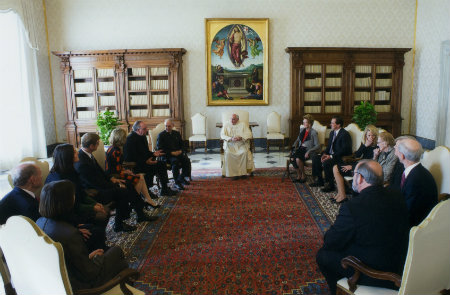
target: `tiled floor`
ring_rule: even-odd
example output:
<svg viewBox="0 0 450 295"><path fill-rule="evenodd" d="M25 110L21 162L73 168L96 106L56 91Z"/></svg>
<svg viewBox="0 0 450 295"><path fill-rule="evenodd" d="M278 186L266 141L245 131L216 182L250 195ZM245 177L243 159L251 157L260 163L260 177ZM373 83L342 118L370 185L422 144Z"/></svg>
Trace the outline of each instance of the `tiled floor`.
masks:
<svg viewBox="0 0 450 295"><path fill-rule="evenodd" d="M204 153L204 149L198 147L197 152L189 155L192 165L192 170L215 169L221 169L221 163L220 150L216 149L208 150L208 153ZM283 152L279 152L278 149L274 150L267 154L266 150L258 147L256 147L256 151L254 155L255 168L285 167L288 153L287 151ZM0 199L9 192L11 188L8 182L8 172L0 173ZM52 166L52 158L47 159Z"/></svg>

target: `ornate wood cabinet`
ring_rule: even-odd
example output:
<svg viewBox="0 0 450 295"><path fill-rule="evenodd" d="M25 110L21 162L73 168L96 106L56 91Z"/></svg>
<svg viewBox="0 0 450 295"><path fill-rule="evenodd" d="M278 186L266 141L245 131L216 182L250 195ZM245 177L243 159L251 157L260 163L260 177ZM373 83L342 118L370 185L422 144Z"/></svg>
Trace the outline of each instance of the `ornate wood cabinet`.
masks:
<svg viewBox="0 0 450 295"><path fill-rule="evenodd" d="M404 55L410 48L341 48L287 47L286 52L290 54L291 86L291 101L290 140L293 141L297 137L302 120L304 114L311 113L322 125L328 125L333 115L340 115L344 120L344 125L350 124L352 118L354 106L359 104L363 101L369 101L374 105L377 112L377 126L385 129L397 136L401 134L401 114L402 84L404 60Z"/></svg>
<svg viewBox="0 0 450 295"><path fill-rule="evenodd" d="M182 57L186 50L181 48L174 49L135 49L88 51L52 52L61 59L60 66L63 76L67 122L65 127L68 142L78 146L82 135L88 132L96 132L96 115L107 108L115 112L119 119L122 128L129 130L136 120L144 120L151 129L168 118L172 119L176 128L184 135L184 124L182 90Z"/></svg>

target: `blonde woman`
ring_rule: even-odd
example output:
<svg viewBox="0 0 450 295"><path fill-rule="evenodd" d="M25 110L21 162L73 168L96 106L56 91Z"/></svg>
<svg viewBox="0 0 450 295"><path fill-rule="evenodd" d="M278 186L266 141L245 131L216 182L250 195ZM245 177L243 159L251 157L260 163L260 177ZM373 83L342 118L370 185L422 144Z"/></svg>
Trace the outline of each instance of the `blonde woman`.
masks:
<svg viewBox="0 0 450 295"><path fill-rule="evenodd" d="M364 131L363 142L358 150L354 154L355 157L361 159L372 159L374 156L374 151L377 147L378 130L375 126L371 125L367 125ZM333 168L333 172L336 182L338 190L338 194L331 198L331 200L337 202L335 203L340 203L346 200L345 187L345 183L344 176L351 176L356 165L357 161L349 165L335 165Z"/></svg>
<svg viewBox="0 0 450 295"><path fill-rule="evenodd" d="M115 128L117 129L113 130L110 136L109 141L111 145L106 153L106 167L105 171L108 175L112 175L119 179L125 180L127 187L132 186L134 187L138 194L144 195L145 202L149 204L152 208L158 208L161 206L155 202L151 197L149 192L143 174L136 175L131 171L123 168L123 147L126 141L127 134L125 130L120 128Z"/></svg>

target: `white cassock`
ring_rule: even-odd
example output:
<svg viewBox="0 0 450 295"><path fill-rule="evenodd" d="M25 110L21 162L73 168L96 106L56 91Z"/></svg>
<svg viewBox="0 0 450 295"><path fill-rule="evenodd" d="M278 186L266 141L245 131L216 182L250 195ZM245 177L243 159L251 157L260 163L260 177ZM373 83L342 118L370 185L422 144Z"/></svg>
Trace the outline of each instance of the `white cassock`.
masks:
<svg viewBox="0 0 450 295"><path fill-rule="evenodd" d="M229 123L225 124L221 131L221 137L224 141L224 161L222 169L222 174L228 177L241 176L254 171L254 167L253 158L250 147L250 140L252 137L251 129L243 123L237 121L236 125ZM232 141L231 138L238 136L242 137L242 141Z"/></svg>

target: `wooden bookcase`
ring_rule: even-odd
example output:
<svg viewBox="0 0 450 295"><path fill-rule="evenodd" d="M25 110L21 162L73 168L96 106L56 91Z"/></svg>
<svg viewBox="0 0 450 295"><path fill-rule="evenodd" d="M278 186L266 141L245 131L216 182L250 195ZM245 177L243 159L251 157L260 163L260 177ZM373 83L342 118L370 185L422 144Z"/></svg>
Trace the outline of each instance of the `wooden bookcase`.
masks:
<svg viewBox="0 0 450 295"><path fill-rule="evenodd" d="M181 48L174 49L149 49L86 51L52 52L61 59L60 66L63 76L67 122L65 126L68 142L78 146L82 135L88 132L96 132L96 121L97 113L108 109L115 112L120 121L121 127L129 131L136 120L144 120L151 129L168 118L172 119L176 128L184 135L184 124L182 90L182 57L186 50Z"/></svg>
<svg viewBox="0 0 450 295"><path fill-rule="evenodd" d="M377 126L385 129L397 136L401 134L401 114L402 84L404 60L404 54L410 50L409 48L337 48L289 47L285 51L290 54L291 95L290 140L292 144L297 136L304 114L310 114L323 125L328 125L333 115L340 115L344 120L344 125L351 123L354 106L359 104L363 101L369 101L374 105L377 112Z"/></svg>

